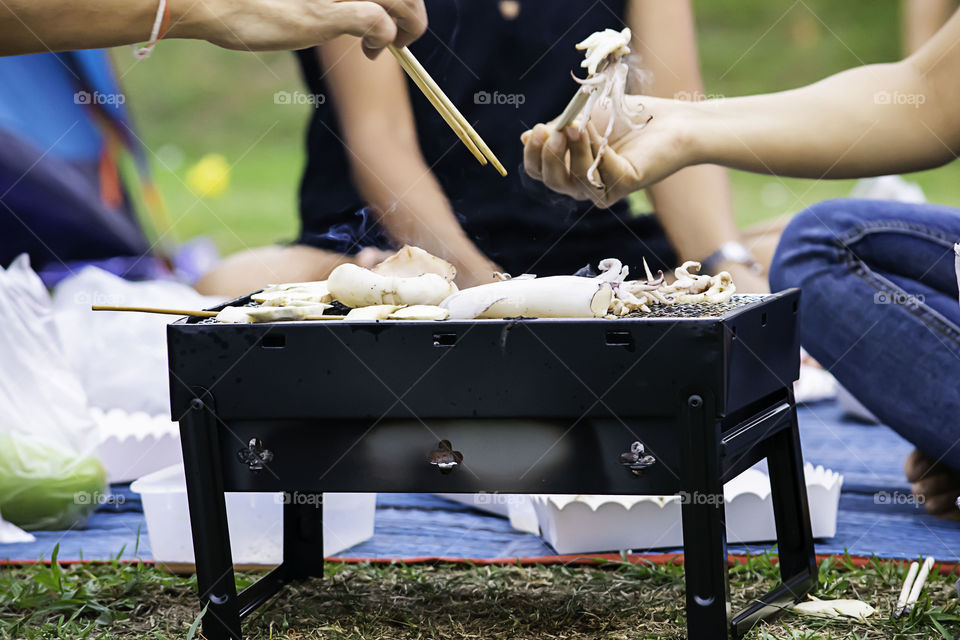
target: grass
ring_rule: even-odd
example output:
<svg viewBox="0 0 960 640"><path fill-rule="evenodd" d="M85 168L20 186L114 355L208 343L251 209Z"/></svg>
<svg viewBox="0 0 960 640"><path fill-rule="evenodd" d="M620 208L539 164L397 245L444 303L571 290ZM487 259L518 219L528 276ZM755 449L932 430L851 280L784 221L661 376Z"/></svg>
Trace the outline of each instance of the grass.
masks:
<svg viewBox="0 0 960 640"><path fill-rule="evenodd" d="M273 93L302 87L293 56L288 53L251 54L222 51L201 42L163 42L150 60L135 62L124 47L114 56L152 162L155 179L168 204L178 239L210 234L225 252L291 238L296 233L296 190L304 158L303 142L310 106L274 104ZM246 626L249 638L448 638L453 637L684 638L683 569L611 563L601 567L468 567L440 565L329 565L327 578L298 585L253 616ZM838 2L827 0L695 0L706 93L730 96L784 89L808 83L852 65L898 60L897 0ZM33 566L0 569L0 638L106 638L112 640L198 637L195 579L169 575L150 565L110 563L101 565ZM960 638L960 613L951 577L933 577L918 608L906 619L892 621L890 608L903 578L903 567L893 562L876 562L862 569L840 560L821 564L818 597L861 598L879 610L868 622L822 621L787 613L751 632L751 639L831 639ZM852 181L789 180L732 172L737 221L744 225L795 211L821 199L848 194ZM224 196L199 200L185 185L187 168L207 153L222 153L232 165L232 181ZM777 571L766 556L731 570L731 591L739 607L774 584ZM954 165L913 175L934 202L960 206L960 166ZM257 576L240 575L237 582L245 585Z"/></svg>
<svg viewBox="0 0 960 640"><path fill-rule="evenodd" d="M274 104L273 93L300 89L302 85L293 55L282 52L255 54L224 51L200 42L163 41L149 61L134 61L126 48L117 49L115 58L143 139L151 152L155 177L176 222L173 234L183 240L203 233L212 236L224 252L293 238L297 230L296 190L304 159L303 142L310 106ZM894 61L900 57L898 30L898 0L877 0L873 2L838 2L830 0L695 0L704 80L707 94L733 96L797 87L856 64ZM853 181L786 180L733 172L735 214L741 226L796 211L818 200L848 195ZM222 153L233 166L231 186L221 198L199 200L185 185L186 170L206 153ZM914 176L933 202L960 206L960 168L955 164Z"/></svg>
<svg viewBox="0 0 960 640"><path fill-rule="evenodd" d="M327 577L294 585L247 620L244 637L256 640L271 638L330 639L352 638L433 639L462 638L685 638L683 570L681 566L649 566L617 562L595 567L550 566L356 565L327 564ZM39 565L3 569L0 573L0 638L102 638L106 640L200 638L194 625L198 619L195 579L169 575L151 565L111 563L96 565ZM856 638L862 640L938 638L951 639L960 636L960 610L953 585L954 576L932 576L921 602L909 616L894 621L890 610L903 579L904 568L897 563L874 561L865 568L857 568L848 560L827 559L820 566L818 598L861 598L878 610L867 622L810 618L787 612L753 630L748 637L759 640L788 639L798 640ZM731 569L730 578L735 609L743 606L776 583L776 567L767 556L759 556ZM240 589L258 576L241 573L237 580Z"/></svg>

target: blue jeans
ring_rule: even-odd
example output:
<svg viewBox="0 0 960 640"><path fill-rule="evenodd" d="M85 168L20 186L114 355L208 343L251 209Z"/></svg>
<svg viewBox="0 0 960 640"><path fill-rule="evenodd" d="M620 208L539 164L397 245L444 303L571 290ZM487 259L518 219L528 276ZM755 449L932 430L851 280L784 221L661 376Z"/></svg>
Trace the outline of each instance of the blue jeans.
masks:
<svg viewBox="0 0 960 640"><path fill-rule="evenodd" d="M774 291L789 287L802 287L800 323L802 345L875 415L926 454L960 470L960 312L953 246L960 238L960 210L941 206L840 198L819 203L798 214L785 229L770 269L770 285Z"/></svg>

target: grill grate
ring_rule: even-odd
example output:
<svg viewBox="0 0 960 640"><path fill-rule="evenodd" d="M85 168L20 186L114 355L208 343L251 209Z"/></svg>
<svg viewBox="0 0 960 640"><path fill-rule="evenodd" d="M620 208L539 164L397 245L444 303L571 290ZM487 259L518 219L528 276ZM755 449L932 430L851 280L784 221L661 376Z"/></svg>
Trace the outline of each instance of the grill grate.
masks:
<svg viewBox="0 0 960 640"><path fill-rule="evenodd" d="M670 318L704 318L721 317L729 311L761 302L768 296L757 294L734 294L729 301L721 303L691 303L666 306L660 305L653 307L649 313L638 311L621 317L621 319ZM196 324L221 324L216 318L205 318L194 323ZM348 308L338 304L341 308L328 309L328 313L333 312L345 313ZM251 301L242 306L254 307L259 306L256 302Z"/></svg>
<svg viewBox="0 0 960 640"><path fill-rule="evenodd" d="M756 294L732 295L730 300L720 303L691 303L666 306L660 305L651 308L651 312L647 313L639 311L628 314L623 318L697 318L720 317L732 310L762 302L767 296Z"/></svg>

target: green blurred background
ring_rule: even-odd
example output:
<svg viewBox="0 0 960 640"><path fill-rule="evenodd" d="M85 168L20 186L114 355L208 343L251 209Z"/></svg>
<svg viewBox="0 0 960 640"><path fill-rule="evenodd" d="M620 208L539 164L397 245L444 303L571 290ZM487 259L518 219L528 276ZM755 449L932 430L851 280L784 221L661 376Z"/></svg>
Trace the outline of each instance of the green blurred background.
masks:
<svg viewBox="0 0 960 640"><path fill-rule="evenodd" d="M286 52L264 53L229 52L200 42L170 41L161 43L150 60L136 62L125 48L115 50L114 57L142 136L151 153L155 178L174 221L173 234L182 240L201 234L213 236L223 253L293 238L297 231L296 192L304 158L303 139L311 106L275 104L274 92L299 90L302 86L294 56ZM900 59L899 0L798 0L794 2L767 0L695 0L705 92L709 95L732 96L797 87L854 65ZM791 213L819 200L848 194L854 182L780 179L732 171L736 217L741 226ZM218 198L198 198L186 187L186 172L199 158L210 153L223 154L232 168L229 188ZM960 166L955 163L939 169L910 175L909 179L920 183L931 202L960 205Z"/></svg>

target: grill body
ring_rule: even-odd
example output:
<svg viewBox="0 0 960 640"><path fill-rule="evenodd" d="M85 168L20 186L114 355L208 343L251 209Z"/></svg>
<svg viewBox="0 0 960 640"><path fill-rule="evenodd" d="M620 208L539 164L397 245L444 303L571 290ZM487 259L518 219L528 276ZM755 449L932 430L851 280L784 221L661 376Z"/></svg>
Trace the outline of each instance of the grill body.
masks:
<svg viewBox="0 0 960 640"><path fill-rule="evenodd" d="M211 639L240 637L240 620L291 579L322 575L321 509L312 500L284 505L284 563L241 595L234 591L223 495L224 491L277 491L315 495L325 491L463 492L694 495L683 507L689 638L737 636L786 603L801 599L813 586L816 574L792 390L799 369L798 290L767 296L737 296L730 304L675 306L641 317L610 320L537 319L427 322L346 323L337 321L247 325L181 321L168 326L173 418L180 421L201 600L217 614L204 617L204 634ZM765 457L769 461L783 584L742 613L733 616L728 605L722 484Z"/></svg>

